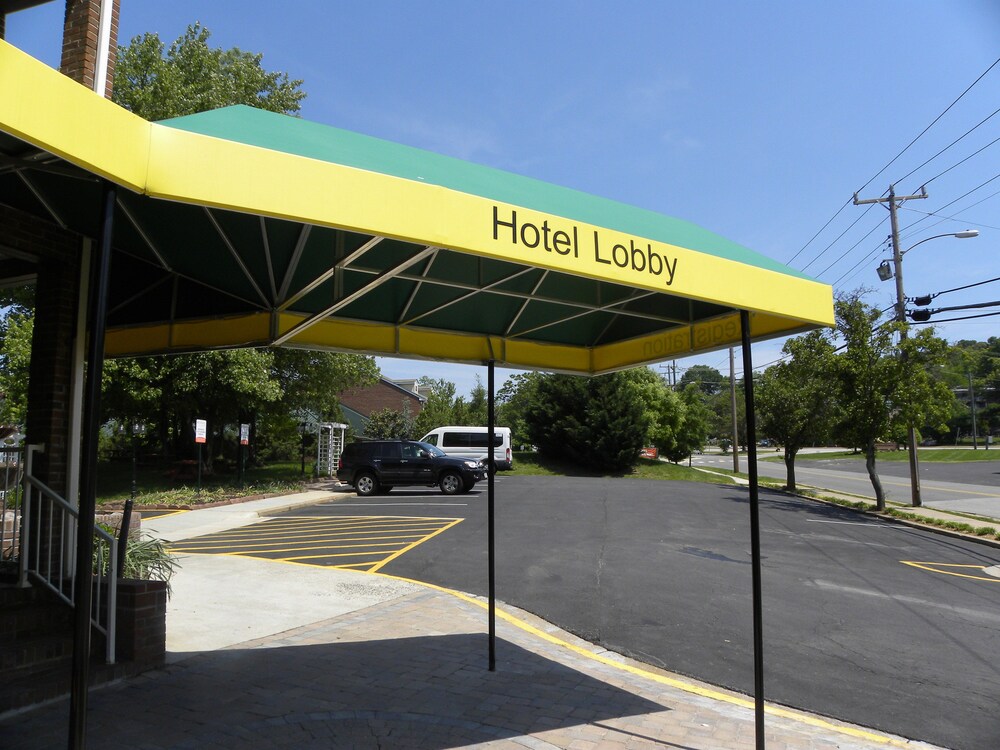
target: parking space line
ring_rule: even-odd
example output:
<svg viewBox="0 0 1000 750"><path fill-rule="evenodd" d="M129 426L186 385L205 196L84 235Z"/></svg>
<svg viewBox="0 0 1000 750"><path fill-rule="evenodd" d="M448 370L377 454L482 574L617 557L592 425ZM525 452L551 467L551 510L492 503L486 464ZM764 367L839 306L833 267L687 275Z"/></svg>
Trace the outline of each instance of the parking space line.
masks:
<svg viewBox="0 0 1000 750"><path fill-rule="evenodd" d="M902 560L901 563L905 565L921 569L929 572L975 580L979 580L994 583L1000 583L1000 579L987 575L973 575L965 573L956 572L952 570L944 570L941 568L951 568L976 570L983 572L990 566L979 564L965 564L943 563L910 561Z"/></svg>
<svg viewBox="0 0 1000 750"><path fill-rule="evenodd" d="M369 572L375 573L379 571L383 566L419 545L438 535L460 523L464 519L454 519L452 522L424 538L417 541L388 557L372 568Z"/></svg>
<svg viewBox="0 0 1000 750"><path fill-rule="evenodd" d="M323 518L308 517L269 519L260 523L180 541L168 546L169 552L177 554L203 554L253 557L270 560L325 567L341 567L367 571L376 569L461 522L463 518L434 518L403 516L343 516Z"/></svg>

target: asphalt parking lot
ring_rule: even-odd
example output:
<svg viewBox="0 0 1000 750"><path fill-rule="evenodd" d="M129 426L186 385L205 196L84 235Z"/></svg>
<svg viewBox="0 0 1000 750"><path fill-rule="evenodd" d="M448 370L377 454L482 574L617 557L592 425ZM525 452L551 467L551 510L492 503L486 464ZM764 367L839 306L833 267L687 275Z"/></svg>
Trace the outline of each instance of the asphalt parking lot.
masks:
<svg viewBox="0 0 1000 750"><path fill-rule="evenodd" d="M765 689L768 699L958 749L1000 746L994 699L1000 690L1000 581L982 573L1000 560L999 550L883 521L860 518L849 511L764 492L761 501L765 620ZM752 689L752 669L748 509L746 492L735 487L623 479L500 477L497 481L497 590L499 599L535 613L591 641L650 663L743 691ZM481 484L470 494L450 499L433 490L393 491L390 495L332 503L294 512L294 518L365 519L374 516L428 520L463 519L397 548L406 550L379 564L380 572L480 594L486 593L486 490Z"/></svg>

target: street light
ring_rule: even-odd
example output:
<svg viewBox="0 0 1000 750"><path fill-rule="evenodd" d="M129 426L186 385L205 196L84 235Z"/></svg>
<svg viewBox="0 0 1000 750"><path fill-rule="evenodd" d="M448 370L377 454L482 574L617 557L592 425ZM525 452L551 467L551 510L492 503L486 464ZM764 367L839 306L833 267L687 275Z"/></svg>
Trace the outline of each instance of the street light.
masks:
<svg viewBox="0 0 1000 750"><path fill-rule="evenodd" d="M902 257L919 245L934 239L945 237L953 237L961 239L978 237L980 231L973 229L963 230L958 232L935 235L919 241L904 250L899 249L898 227L896 219L895 202L891 204L892 241L893 251L893 269L895 277L896 295L896 320L904 324L900 334L902 340L907 337L907 332L903 280ZM912 424L908 426L907 436L911 484L911 500L914 507L921 506L921 494L917 454L916 431ZM886 262L878 267L879 278L884 281L892 277Z"/></svg>

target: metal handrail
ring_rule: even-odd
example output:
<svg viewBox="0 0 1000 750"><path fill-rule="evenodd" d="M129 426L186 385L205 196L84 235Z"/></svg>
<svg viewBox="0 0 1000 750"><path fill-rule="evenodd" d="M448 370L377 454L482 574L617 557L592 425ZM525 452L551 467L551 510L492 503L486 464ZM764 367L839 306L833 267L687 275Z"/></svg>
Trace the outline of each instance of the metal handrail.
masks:
<svg viewBox="0 0 1000 750"><path fill-rule="evenodd" d="M21 501L22 475L22 447L0 445L0 560L10 564L18 562L20 546L19 542L20 534L22 505Z"/></svg>
<svg viewBox="0 0 1000 750"><path fill-rule="evenodd" d="M75 607L75 557L71 551L75 547L79 517L79 512L57 493L32 474L32 461L34 452L43 450L42 446L28 445L24 462L21 546L19 572L19 584L26 587L29 578L46 588L72 607ZM117 540L99 527L95 527L94 534L97 556L96 567L92 572L95 589L90 617L93 627L105 636L106 648L105 659L110 665L115 662L116 615L117 595Z"/></svg>

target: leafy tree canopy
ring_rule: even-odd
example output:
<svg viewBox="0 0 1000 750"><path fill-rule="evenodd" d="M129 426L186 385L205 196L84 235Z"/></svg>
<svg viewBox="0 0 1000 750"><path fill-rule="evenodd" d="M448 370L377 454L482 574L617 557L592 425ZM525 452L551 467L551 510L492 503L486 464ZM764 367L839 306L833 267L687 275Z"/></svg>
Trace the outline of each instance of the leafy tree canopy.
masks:
<svg viewBox="0 0 1000 750"><path fill-rule="evenodd" d="M300 89L303 80L291 80L287 73L266 71L262 65L262 56L235 48L225 50L209 47L210 31L196 22L167 48L156 33L147 33L133 38L128 45L119 47L113 91L113 101L148 120L154 121L196 113L236 104L243 104L274 112L297 114L306 93Z"/></svg>
<svg viewBox="0 0 1000 750"><path fill-rule="evenodd" d="M866 466L874 488L878 509L885 509L885 495L875 466L875 444L879 441L902 438L907 425L920 425L944 421L948 417L953 397L947 385L931 376L930 371L944 363L947 344L926 328L915 335L899 338L906 325L896 321L883 321L879 310L864 303L856 296L836 300L837 333L844 343L844 350L837 358L837 376L840 400L845 411L837 433L843 443L864 450L866 457Z"/></svg>
<svg viewBox="0 0 1000 750"><path fill-rule="evenodd" d="M651 390L646 367L590 378L560 375L541 376L533 390L532 399L525 412L529 440L545 455L568 460L581 466L614 472L625 472L637 462L640 451L647 443L657 422L658 406L647 402Z"/></svg>
<svg viewBox="0 0 1000 750"><path fill-rule="evenodd" d="M678 383L678 389L682 390L691 384L696 385L705 395L714 395L719 393L728 386L729 380L716 369L706 365L693 365L686 370Z"/></svg>
<svg viewBox="0 0 1000 750"><path fill-rule="evenodd" d="M758 411L761 434L776 439L784 448L788 490L794 491L796 487L794 468L795 455L803 447L826 441L839 415L835 388L831 387L836 377L836 360L833 347L824 331L814 331L804 336L787 340L782 349L789 359L767 369L755 385L755 404Z"/></svg>

